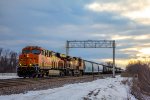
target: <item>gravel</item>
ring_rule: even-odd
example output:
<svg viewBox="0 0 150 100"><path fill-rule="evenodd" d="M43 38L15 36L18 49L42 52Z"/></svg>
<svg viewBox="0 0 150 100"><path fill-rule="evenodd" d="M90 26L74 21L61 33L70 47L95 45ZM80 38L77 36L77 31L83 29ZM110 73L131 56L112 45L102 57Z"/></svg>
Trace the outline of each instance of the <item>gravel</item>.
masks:
<svg viewBox="0 0 150 100"><path fill-rule="evenodd" d="M55 79L57 80L53 79L47 79L40 81L37 80L37 82L32 82L34 83L30 82L25 84L20 85L22 84L18 84L17 86L13 86L0 88L0 95L8 95L12 94L27 93L29 91L41 90L53 88L61 87L66 84L80 83L84 82L88 82L93 81L93 77L92 76L88 77L90 76L86 77L80 78L79 77L65 78ZM100 77L95 77L95 79L100 78L102 78L102 76Z"/></svg>

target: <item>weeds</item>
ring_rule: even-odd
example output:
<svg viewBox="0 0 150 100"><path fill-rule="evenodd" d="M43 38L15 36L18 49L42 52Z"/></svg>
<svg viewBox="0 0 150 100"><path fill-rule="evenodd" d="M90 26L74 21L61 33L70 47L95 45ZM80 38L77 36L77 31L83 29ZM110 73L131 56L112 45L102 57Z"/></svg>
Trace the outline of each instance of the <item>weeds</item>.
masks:
<svg viewBox="0 0 150 100"><path fill-rule="evenodd" d="M145 95L150 96L150 62L143 62L139 61L135 61L133 62L129 62L128 66L127 64L126 73L127 73L132 76L133 80L133 82L131 86L131 92L134 96L135 95L136 98L140 100L146 100L145 97ZM124 84L126 84L126 81L123 81L125 82L121 82Z"/></svg>

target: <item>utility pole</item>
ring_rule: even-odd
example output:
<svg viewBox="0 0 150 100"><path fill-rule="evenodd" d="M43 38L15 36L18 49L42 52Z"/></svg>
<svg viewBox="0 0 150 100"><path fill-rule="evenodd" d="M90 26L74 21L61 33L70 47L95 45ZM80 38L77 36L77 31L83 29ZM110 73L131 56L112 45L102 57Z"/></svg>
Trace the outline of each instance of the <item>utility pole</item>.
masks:
<svg viewBox="0 0 150 100"><path fill-rule="evenodd" d="M94 79L94 67L92 62L92 71L93 81Z"/></svg>
<svg viewBox="0 0 150 100"><path fill-rule="evenodd" d="M113 76L115 79L115 39L113 42Z"/></svg>
<svg viewBox="0 0 150 100"><path fill-rule="evenodd" d="M69 41L67 41L66 44L66 56L70 55L69 54Z"/></svg>

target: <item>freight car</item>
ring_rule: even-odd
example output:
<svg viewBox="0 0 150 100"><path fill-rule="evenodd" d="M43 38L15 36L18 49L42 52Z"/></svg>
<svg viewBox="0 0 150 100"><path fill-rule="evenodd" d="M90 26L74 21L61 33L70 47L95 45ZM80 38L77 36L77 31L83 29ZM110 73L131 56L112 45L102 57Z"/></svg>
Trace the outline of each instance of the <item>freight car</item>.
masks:
<svg viewBox="0 0 150 100"><path fill-rule="evenodd" d="M113 66L111 66L103 65L103 74L112 74L113 70ZM122 71L122 69L117 67L115 67L115 73L121 73Z"/></svg>
<svg viewBox="0 0 150 100"><path fill-rule="evenodd" d="M103 73L103 66L98 64L99 63L94 63L93 66L93 70L92 67L92 63L86 60L84 60L85 66L84 74L88 75L92 75L94 72L94 74Z"/></svg>
<svg viewBox="0 0 150 100"><path fill-rule="evenodd" d="M93 64L93 69L92 69L92 64L90 63L87 60L84 60L84 63L85 63L85 70L84 70L84 74L88 74L89 75L94 73L95 74L101 73L101 74L112 74L113 71L113 67L112 66L104 65L104 64L98 64L98 63L95 63L93 62L94 64ZM122 72L122 69L121 68L115 67L115 73L121 73ZM93 70L93 71L92 71Z"/></svg>
<svg viewBox="0 0 150 100"><path fill-rule="evenodd" d="M40 77L54 75L64 76L65 75L73 75L71 76L83 74L84 68L84 62L81 58L75 57L66 56L65 54L62 54L47 50L43 48L36 46L28 46L24 48L23 47L22 52L19 56L19 64L17 68L17 73L19 77Z"/></svg>

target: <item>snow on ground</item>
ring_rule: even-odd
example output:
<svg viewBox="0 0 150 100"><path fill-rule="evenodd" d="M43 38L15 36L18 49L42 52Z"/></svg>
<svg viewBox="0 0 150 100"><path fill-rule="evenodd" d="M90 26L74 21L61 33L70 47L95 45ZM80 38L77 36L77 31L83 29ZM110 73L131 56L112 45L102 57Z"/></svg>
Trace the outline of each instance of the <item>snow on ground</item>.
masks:
<svg viewBox="0 0 150 100"><path fill-rule="evenodd" d="M18 94L6 95L0 96L0 100L128 100L128 99L132 100L136 100L129 92L129 88L120 82L126 78L119 77L121 76L116 76L116 78L112 78L100 79L90 82L82 83L69 84L62 87L52 89L44 90L34 91L30 91L24 94Z"/></svg>
<svg viewBox="0 0 150 100"><path fill-rule="evenodd" d="M8 79L15 78L19 78L16 73L0 73L0 79Z"/></svg>

